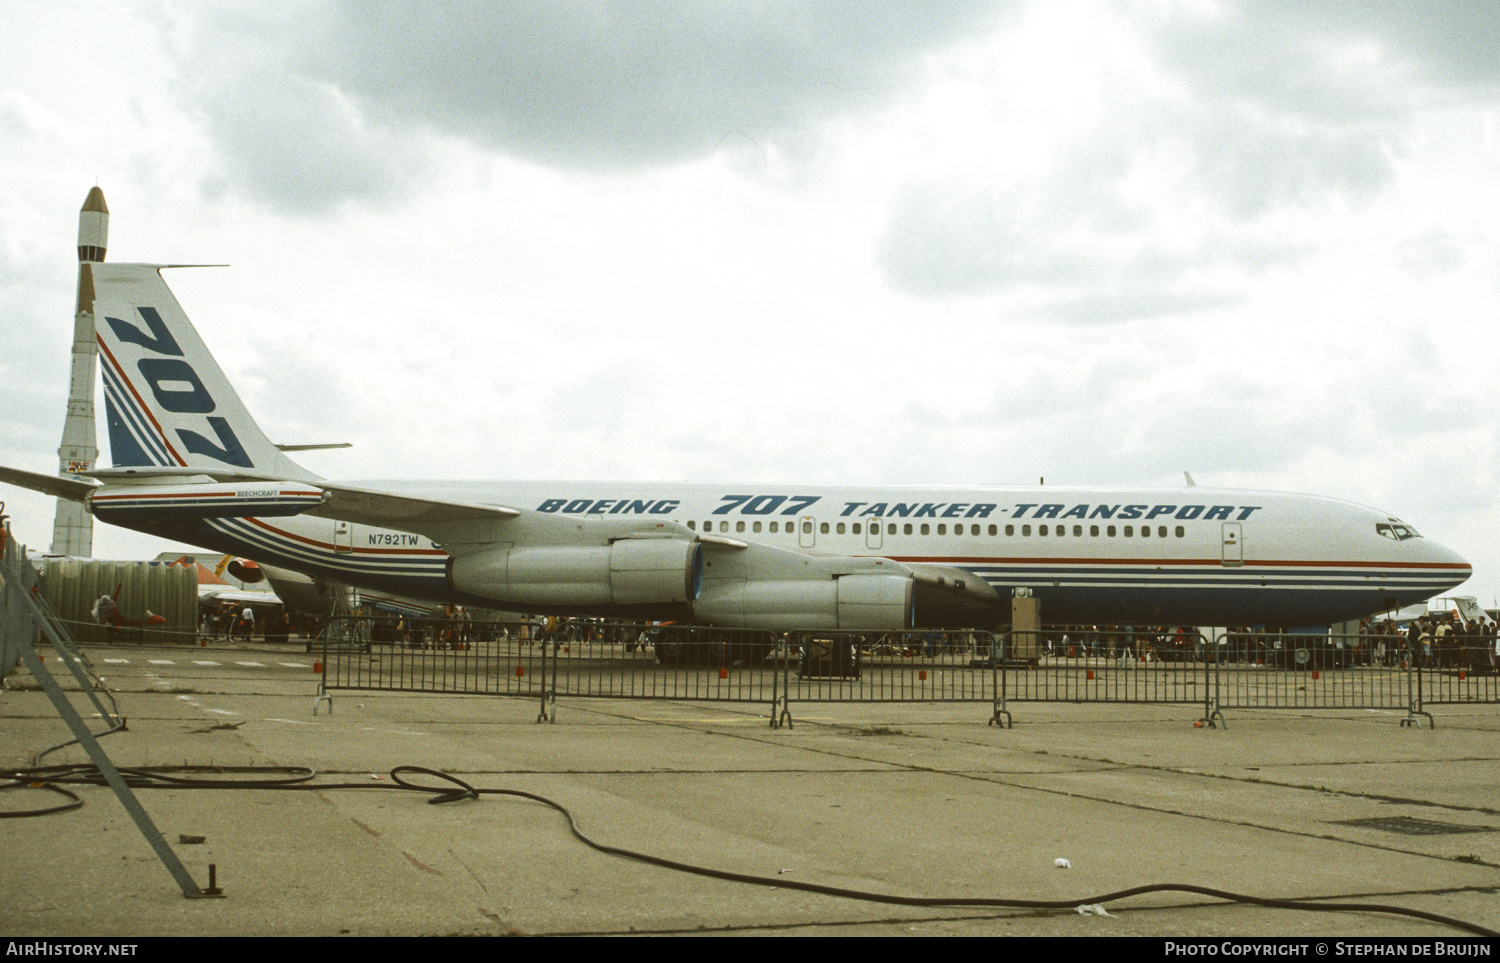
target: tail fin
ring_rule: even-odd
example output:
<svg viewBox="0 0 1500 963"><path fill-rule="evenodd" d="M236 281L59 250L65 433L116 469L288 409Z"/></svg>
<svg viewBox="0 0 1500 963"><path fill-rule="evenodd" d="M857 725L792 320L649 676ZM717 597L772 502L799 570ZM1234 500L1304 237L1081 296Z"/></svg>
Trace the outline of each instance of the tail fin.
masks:
<svg viewBox="0 0 1500 963"><path fill-rule="evenodd" d="M96 297L94 311L112 459L116 467L195 467L209 472L250 472L290 479L312 480L317 477L283 455L258 428L159 273L162 265L99 263L91 265Z"/></svg>

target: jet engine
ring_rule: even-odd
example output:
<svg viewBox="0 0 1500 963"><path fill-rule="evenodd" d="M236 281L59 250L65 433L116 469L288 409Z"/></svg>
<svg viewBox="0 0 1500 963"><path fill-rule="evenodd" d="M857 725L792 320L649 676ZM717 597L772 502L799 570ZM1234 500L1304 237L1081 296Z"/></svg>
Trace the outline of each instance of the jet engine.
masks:
<svg viewBox="0 0 1500 963"><path fill-rule="evenodd" d="M703 572L702 548L698 542L681 539L649 538L623 538L606 545L498 546L454 557L448 576L453 589L522 608L683 603L695 601L701 589Z"/></svg>
<svg viewBox="0 0 1500 963"><path fill-rule="evenodd" d="M722 580L711 583L693 609L699 622L783 631L791 629L829 629L890 631L910 628L914 623L914 580L908 575L844 574L835 578Z"/></svg>

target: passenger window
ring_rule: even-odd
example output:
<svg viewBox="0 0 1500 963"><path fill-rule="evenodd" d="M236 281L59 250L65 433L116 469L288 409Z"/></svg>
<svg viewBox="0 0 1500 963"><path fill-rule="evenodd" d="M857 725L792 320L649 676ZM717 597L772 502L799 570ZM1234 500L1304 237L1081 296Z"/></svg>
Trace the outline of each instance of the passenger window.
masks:
<svg viewBox="0 0 1500 963"><path fill-rule="evenodd" d="M913 534L913 527L911 523L905 523L903 527L904 534L909 535ZM925 525L923 534L926 534Z"/></svg>
<svg viewBox="0 0 1500 963"><path fill-rule="evenodd" d="M696 522L693 520L689 520L687 524L690 530L696 530Z"/></svg>
<svg viewBox="0 0 1500 963"><path fill-rule="evenodd" d="M803 534L811 534L813 531L813 524L809 521L804 521L802 526Z"/></svg>
<svg viewBox="0 0 1500 963"><path fill-rule="evenodd" d="M820 530L821 534L829 534L829 523L825 522L820 524Z"/></svg>
<svg viewBox="0 0 1500 963"><path fill-rule="evenodd" d="M762 524L759 520L752 523L752 531L757 533L761 532L762 528Z"/></svg>
<svg viewBox="0 0 1500 963"><path fill-rule="evenodd" d="M1098 537L1100 533L1099 526L1095 525L1090 525L1090 537Z"/></svg>
<svg viewBox="0 0 1500 963"><path fill-rule="evenodd" d="M852 523L852 533L857 535L861 534L862 528L861 523Z"/></svg>
<svg viewBox="0 0 1500 963"><path fill-rule="evenodd" d="M1182 526L1176 526L1175 531L1176 537L1181 538L1185 536L1185 528Z"/></svg>
<svg viewBox="0 0 1500 963"><path fill-rule="evenodd" d="M1122 533L1124 537L1132 537L1134 533L1133 526L1123 526Z"/></svg>
<svg viewBox="0 0 1500 963"><path fill-rule="evenodd" d="M836 534L845 534L846 530L846 524L842 522L836 524Z"/></svg>
<svg viewBox="0 0 1500 963"><path fill-rule="evenodd" d="M1082 537L1082 525L1075 525L1073 531L1074 537Z"/></svg>
<svg viewBox="0 0 1500 963"><path fill-rule="evenodd" d="M947 535L947 527L945 523L937 525L937 535Z"/></svg>
<svg viewBox="0 0 1500 963"><path fill-rule="evenodd" d="M1031 534L1031 525L1022 525L1022 537L1029 537Z"/></svg>
<svg viewBox="0 0 1500 963"><path fill-rule="evenodd" d="M1116 527L1112 525L1106 527L1106 535L1111 538L1116 536Z"/></svg>
<svg viewBox="0 0 1500 963"><path fill-rule="evenodd" d="M719 531L722 533L727 533L728 529L728 524L727 520L719 522Z"/></svg>
<svg viewBox="0 0 1500 963"><path fill-rule="evenodd" d="M1005 529L1005 533L1007 537L1014 536L1014 525L1007 525Z"/></svg>
<svg viewBox="0 0 1500 963"><path fill-rule="evenodd" d="M897 534L897 527L895 523L891 523L888 527L888 534L893 535Z"/></svg>
<svg viewBox="0 0 1500 963"><path fill-rule="evenodd" d="M1151 536L1151 530L1150 526L1141 526L1141 537L1146 538Z"/></svg>
<svg viewBox="0 0 1500 963"><path fill-rule="evenodd" d="M1167 537L1168 531L1167 526L1158 526L1158 537L1165 538Z"/></svg>
<svg viewBox="0 0 1500 963"><path fill-rule="evenodd" d="M742 534L745 530L745 521L738 521L736 524L736 531Z"/></svg>
<svg viewBox="0 0 1500 963"><path fill-rule="evenodd" d="M1047 536L1049 533L1049 526L1045 525L1038 526L1038 532L1039 536Z"/></svg>

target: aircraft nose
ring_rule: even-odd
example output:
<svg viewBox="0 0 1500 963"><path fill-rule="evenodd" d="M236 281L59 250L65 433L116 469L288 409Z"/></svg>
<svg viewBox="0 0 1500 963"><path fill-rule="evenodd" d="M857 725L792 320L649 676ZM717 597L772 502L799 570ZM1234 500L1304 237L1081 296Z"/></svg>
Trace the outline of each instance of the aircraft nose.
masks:
<svg viewBox="0 0 1500 963"><path fill-rule="evenodd" d="M1473 572L1471 563L1457 552L1439 543L1426 539L1417 539L1428 544L1423 546L1423 561L1425 566L1430 566L1435 575L1439 575L1444 582L1441 592L1456 587L1469 579Z"/></svg>

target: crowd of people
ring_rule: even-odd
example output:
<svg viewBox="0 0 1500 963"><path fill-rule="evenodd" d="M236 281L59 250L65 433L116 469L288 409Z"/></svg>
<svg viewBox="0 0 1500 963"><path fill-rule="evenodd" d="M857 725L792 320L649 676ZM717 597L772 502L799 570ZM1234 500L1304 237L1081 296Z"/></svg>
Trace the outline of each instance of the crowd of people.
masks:
<svg viewBox="0 0 1500 963"><path fill-rule="evenodd" d="M1402 624L1385 617L1361 622L1357 635L1300 634L1233 626L1213 638L1195 626L1047 626L1035 635L1035 655L1051 660L1104 659L1125 662L1216 662L1285 667L1410 666L1494 671L1500 664L1500 642L1495 621L1467 620L1452 612L1435 612ZM500 638L557 647L573 643L622 644L627 650L646 649L653 639L652 629L609 620L542 616L501 623L477 619L463 606L451 606L424 618L371 617L371 640L408 646L459 649ZM271 643L287 641L298 627L284 611L258 620L250 605L226 601L203 613L199 632L206 638L245 643L258 633ZM930 656L976 646L974 633L896 633L901 644L881 645L871 641L872 651L890 647ZM1023 655L1016 646L1029 647L1031 640L1016 638L1010 643L1015 655ZM103 623L113 622L107 603L95 616ZM316 627L303 624L301 631L309 636ZM891 642L890 636L877 636L879 643Z"/></svg>
<svg viewBox="0 0 1500 963"><path fill-rule="evenodd" d="M267 643L287 643L296 629L292 618L282 609L278 609L275 614L258 619L252 605L230 601L225 601L200 613L199 633L202 638L232 643L239 642L249 642L258 630Z"/></svg>
<svg viewBox="0 0 1500 963"><path fill-rule="evenodd" d="M1500 664L1500 642L1495 621L1466 620L1452 613L1436 613L1401 624L1387 618L1361 621L1356 635L1290 633L1246 627L1231 627L1213 639L1195 627L1068 626L1043 629L1038 639L1042 655L1052 658L1097 658L1173 662L1215 662L1284 667L1411 666L1494 671Z"/></svg>
<svg viewBox="0 0 1500 963"><path fill-rule="evenodd" d="M1361 623L1361 636L1369 639L1367 646L1385 665L1397 657L1417 665L1443 668L1494 669L1500 662L1500 640L1497 636L1497 624L1492 621L1466 620L1454 613L1430 613L1427 617L1411 620L1404 629L1390 618Z"/></svg>

